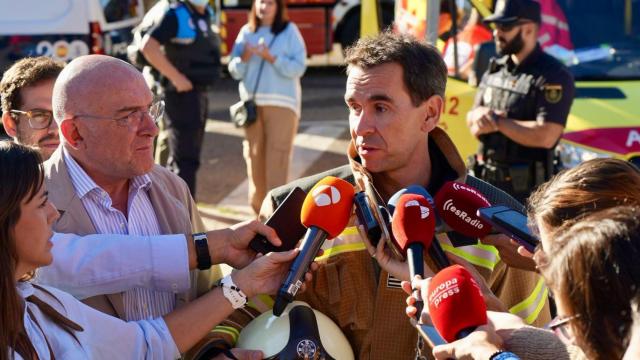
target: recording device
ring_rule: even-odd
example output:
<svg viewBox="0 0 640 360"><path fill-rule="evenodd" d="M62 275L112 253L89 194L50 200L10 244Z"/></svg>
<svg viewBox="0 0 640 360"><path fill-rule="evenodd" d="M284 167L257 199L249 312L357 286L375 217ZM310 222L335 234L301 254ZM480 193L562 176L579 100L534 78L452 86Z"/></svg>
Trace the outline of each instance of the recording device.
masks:
<svg viewBox="0 0 640 360"><path fill-rule="evenodd" d="M530 252L534 252L535 248L540 240L533 234L528 226L528 220L526 216L520 212L509 208L505 206L493 206L493 207L479 208L476 214L485 220L496 230L516 240L519 244L523 246Z"/></svg>
<svg viewBox="0 0 640 360"><path fill-rule="evenodd" d="M487 308L480 288L469 272L463 267L459 265L454 265L442 270L433 277L428 290L428 299L429 313L434 326L443 339L450 342L466 337L478 327L487 323Z"/></svg>
<svg viewBox="0 0 640 360"><path fill-rule="evenodd" d="M364 191L356 193L354 198L355 212L359 223L364 229L365 233L371 244L375 247L377 246L382 234L382 230L371 209L368 197Z"/></svg>
<svg viewBox="0 0 640 360"><path fill-rule="evenodd" d="M343 231L348 223L353 205L354 191L353 187L349 182L329 175L316 183L304 200L300 216L300 221L307 229L300 246L300 251L294 260L286 278L279 290L273 309L274 315L280 316L288 303L292 302L299 289L302 285L307 271L326 239L333 239Z"/></svg>
<svg viewBox="0 0 640 360"><path fill-rule="evenodd" d="M423 253L425 248L429 248L433 239L435 231L435 212L424 196L417 194L403 194L398 199L392 219L392 230L399 248L406 254L407 262L409 266L410 278L412 281L415 275L419 275L424 278L424 270ZM416 315L419 319L423 307L423 303L420 293L417 289L413 289L413 295L417 300L415 305L418 310Z"/></svg>
<svg viewBox="0 0 640 360"><path fill-rule="evenodd" d="M249 244L250 248L259 253L265 254L271 252L287 251L293 249L304 234L306 229L300 222L291 220L297 218L301 211L306 194L301 188L295 187L287 196L265 223L267 225L273 228L282 242L282 245L278 246L271 244L265 236L259 234L254 237Z"/></svg>
<svg viewBox="0 0 640 360"><path fill-rule="evenodd" d="M396 206L400 197L404 194L418 194L423 196L429 203L432 209L434 208L434 202L433 198L425 188L419 185L411 185L398 191L390 198L387 206L392 215L395 211ZM434 238L430 247L428 247L429 254L440 270L450 265L450 263L438 240ZM437 215L434 211L435 219L435 233L443 232L442 229L446 226Z"/></svg>
<svg viewBox="0 0 640 360"><path fill-rule="evenodd" d="M436 207L438 214L447 225L454 231L468 237L476 239L482 237L490 233L491 227L486 220L479 217L476 213L478 209L491 206L488 200L476 189L468 185L459 182L449 181L442 186L440 190L436 195L435 200Z"/></svg>

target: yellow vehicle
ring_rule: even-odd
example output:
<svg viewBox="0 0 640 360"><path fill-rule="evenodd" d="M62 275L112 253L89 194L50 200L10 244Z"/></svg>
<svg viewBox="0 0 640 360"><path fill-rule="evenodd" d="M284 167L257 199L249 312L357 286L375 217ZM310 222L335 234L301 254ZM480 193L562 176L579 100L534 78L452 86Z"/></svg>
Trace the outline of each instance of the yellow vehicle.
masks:
<svg viewBox="0 0 640 360"><path fill-rule="evenodd" d="M630 161L640 166L640 0L537 0L541 2L554 2L564 14L565 22L573 48L567 48L558 44L547 44L546 51L559 58L568 65L576 81L576 94L564 134L558 147L561 162L563 167L571 167L583 161L598 157L613 157ZM442 9L451 9L458 16L450 16L451 27L461 29L457 23L463 23L473 8L483 16L491 13L491 0L441 0L398 0L395 14L397 30L409 32L435 45L438 41L438 36L442 31ZM473 104L476 89L454 75L448 80L445 105L441 126L448 131L464 156L470 155L476 151L478 143L467 128L465 118ZM543 24L550 19L543 17Z"/></svg>

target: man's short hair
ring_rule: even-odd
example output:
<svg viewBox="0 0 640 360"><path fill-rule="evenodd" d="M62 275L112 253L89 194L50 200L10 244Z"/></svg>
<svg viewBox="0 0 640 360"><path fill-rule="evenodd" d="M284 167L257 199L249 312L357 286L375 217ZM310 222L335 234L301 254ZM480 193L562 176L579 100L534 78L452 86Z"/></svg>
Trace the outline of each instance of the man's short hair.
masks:
<svg viewBox="0 0 640 360"><path fill-rule="evenodd" d="M353 66L365 69L388 63L397 63L402 66L404 83L408 90L414 106L418 106L432 96L437 95L444 97L447 77L447 68L438 50L432 46L417 40L413 36L392 33L388 30L375 37L362 38L346 51L347 74Z"/></svg>
<svg viewBox="0 0 640 360"><path fill-rule="evenodd" d="M13 109L17 109L21 106L23 102L20 96L20 90L26 87L33 86L41 82L49 80L55 80L65 65L48 57L40 57L25 58L18 61L6 70L0 82L0 92L2 111L7 112Z"/></svg>

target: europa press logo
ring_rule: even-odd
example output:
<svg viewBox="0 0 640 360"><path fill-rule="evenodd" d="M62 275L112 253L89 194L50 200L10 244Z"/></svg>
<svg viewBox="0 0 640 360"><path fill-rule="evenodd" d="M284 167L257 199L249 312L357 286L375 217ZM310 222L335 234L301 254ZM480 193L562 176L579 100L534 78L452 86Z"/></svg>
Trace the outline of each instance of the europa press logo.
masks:
<svg viewBox="0 0 640 360"><path fill-rule="evenodd" d="M304 339L297 343L296 349L298 356L304 359L311 359L315 358L315 355L317 351L317 345L312 340L306 339Z"/></svg>
<svg viewBox="0 0 640 360"><path fill-rule="evenodd" d="M420 208L421 219L425 219L429 217L430 215L430 209L427 207L420 205L420 203L416 200L410 200L405 203L405 208L416 206L419 206Z"/></svg>
<svg viewBox="0 0 640 360"><path fill-rule="evenodd" d="M339 191L336 187L328 185L319 185L312 193L315 204L319 207L327 206L339 203L341 199L341 195Z"/></svg>

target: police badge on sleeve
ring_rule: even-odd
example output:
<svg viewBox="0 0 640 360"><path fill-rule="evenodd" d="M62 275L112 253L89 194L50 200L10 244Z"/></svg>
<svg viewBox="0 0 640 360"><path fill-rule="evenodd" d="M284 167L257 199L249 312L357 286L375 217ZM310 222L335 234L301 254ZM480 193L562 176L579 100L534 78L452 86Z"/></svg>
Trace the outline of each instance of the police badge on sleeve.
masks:
<svg viewBox="0 0 640 360"><path fill-rule="evenodd" d="M562 85L558 84L545 84L543 90L545 98L546 101L553 104L558 103L562 98L563 88L562 90Z"/></svg>

